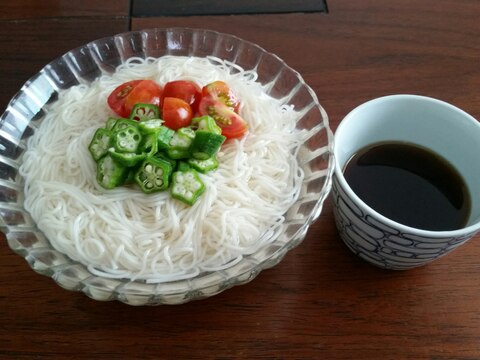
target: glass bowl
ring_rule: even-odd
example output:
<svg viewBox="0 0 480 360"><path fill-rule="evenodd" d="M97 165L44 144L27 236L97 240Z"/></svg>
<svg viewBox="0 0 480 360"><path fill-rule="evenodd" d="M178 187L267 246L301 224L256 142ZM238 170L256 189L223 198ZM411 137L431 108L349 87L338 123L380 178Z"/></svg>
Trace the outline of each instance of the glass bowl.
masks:
<svg viewBox="0 0 480 360"><path fill-rule="evenodd" d="M209 297L234 286L246 283L254 279L260 272L279 263L288 251L303 241L310 225L319 217L325 199L330 191L333 166L332 146L333 136L329 127L327 114L319 103L316 95L299 74L278 57L251 43L234 36L207 30L178 28L154 29L129 32L97 40L75 49L48 64L37 74L28 80L8 105L0 120L0 229L4 233L11 249L23 257L36 272L50 277L63 288L74 291L81 291L91 298L104 301L116 300L132 305L178 304ZM125 279L112 279L93 275L84 264L74 261L54 248L23 207L24 199L23 180L18 171L27 142L45 113L45 107L54 104L58 98L58 93L75 85L90 83L100 76L113 73L118 65L133 57L160 57L166 55L191 56L203 57L212 56L237 64L247 70L255 70L258 74L258 82L262 84L269 95L294 108L299 113L296 128L308 130L309 137L299 146L297 158L305 174L298 199L284 215L285 221L280 229L273 234L274 240L253 254L244 256L241 261L220 271L202 273L190 279L155 284Z"/></svg>

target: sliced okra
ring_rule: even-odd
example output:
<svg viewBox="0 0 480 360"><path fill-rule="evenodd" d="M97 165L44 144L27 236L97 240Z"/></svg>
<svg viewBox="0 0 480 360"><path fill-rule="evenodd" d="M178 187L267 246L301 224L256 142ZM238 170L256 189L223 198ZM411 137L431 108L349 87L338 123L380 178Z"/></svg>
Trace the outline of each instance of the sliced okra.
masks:
<svg viewBox="0 0 480 360"><path fill-rule="evenodd" d="M191 159L188 160L188 164L196 170L202 173L206 173L213 170L217 169L219 165L219 163L216 157L216 155L205 160Z"/></svg>
<svg viewBox="0 0 480 360"><path fill-rule="evenodd" d="M193 129L186 127L177 130L173 135L172 139L170 140L169 147L167 150L167 155L173 159L177 159L188 158L190 155L190 147L195 137L195 133Z"/></svg>
<svg viewBox="0 0 480 360"><path fill-rule="evenodd" d="M217 134L201 130L195 131L195 137L192 143L190 150L193 158L200 160L206 160L210 158L216 154L227 137Z"/></svg>
<svg viewBox="0 0 480 360"><path fill-rule="evenodd" d="M153 104L137 103L133 108L130 115L130 119L138 121L148 119L158 119L159 117L159 107Z"/></svg>
<svg viewBox="0 0 480 360"><path fill-rule="evenodd" d="M132 167L136 165L141 161L145 159L146 155L145 153L123 152L117 152L114 148L110 148L109 153L113 159L122 165L126 167Z"/></svg>
<svg viewBox="0 0 480 360"><path fill-rule="evenodd" d="M101 158L97 163L97 182L103 187L107 189L112 189L118 186L123 184L128 174L128 168L120 164L111 157L109 153L107 155Z"/></svg>
<svg viewBox="0 0 480 360"><path fill-rule="evenodd" d="M217 125L215 121L211 116L205 115L205 116L193 118L191 122L192 127L193 127L198 130L205 131L220 135L222 132L221 128Z"/></svg>
<svg viewBox="0 0 480 360"><path fill-rule="evenodd" d="M173 173L172 178L172 185L170 189L171 196L191 206L195 203L198 198L205 190L205 186L198 174L194 169L190 169L186 171L177 171Z"/></svg>
<svg viewBox="0 0 480 360"><path fill-rule="evenodd" d="M136 152L142 139L140 132L136 126L129 126L117 131L113 135L113 146L117 152L128 152L132 153Z"/></svg>
<svg viewBox="0 0 480 360"><path fill-rule="evenodd" d="M158 133L158 132L162 126L163 122L163 120L159 119L146 119L138 122L138 127L143 134L147 134Z"/></svg>
<svg viewBox="0 0 480 360"><path fill-rule="evenodd" d="M161 150L168 149L170 146L170 142L172 139L175 133L175 131L165 126L161 126L157 134L158 149Z"/></svg>
<svg viewBox="0 0 480 360"><path fill-rule="evenodd" d="M94 134L88 148L94 160L96 161L100 160L103 156L107 154L109 148L110 148L112 140L112 134L110 130L103 128L98 128Z"/></svg>
<svg viewBox="0 0 480 360"><path fill-rule="evenodd" d="M143 162L138 169L135 175L135 180L136 182L144 193L151 193L161 191L167 189L169 185L169 179L172 172L172 167L168 162L161 159L155 158L146 158Z"/></svg>

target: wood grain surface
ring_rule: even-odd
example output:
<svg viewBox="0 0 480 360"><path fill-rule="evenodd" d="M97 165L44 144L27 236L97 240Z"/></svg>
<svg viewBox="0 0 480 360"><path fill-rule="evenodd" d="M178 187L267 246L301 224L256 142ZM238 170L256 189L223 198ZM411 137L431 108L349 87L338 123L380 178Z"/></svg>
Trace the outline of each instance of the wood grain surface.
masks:
<svg viewBox="0 0 480 360"><path fill-rule="evenodd" d="M3 0L1 4L0 20L20 20L46 18L54 19L60 17L108 17L113 18L119 16L129 16L130 6L130 0L84 0L80 1L64 0L21 0L17 1L13 0Z"/></svg>
<svg viewBox="0 0 480 360"><path fill-rule="evenodd" d="M178 306L132 307L116 302L96 302L82 294L63 290L50 279L34 273L23 259L11 251L2 236L0 243L0 359L370 359L480 359L480 236L476 237L453 253L431 264L414 270L397 272L380 270L357 258L347 250L337 235L329 198L319 219L311 228L304 242L289 253L279 265L263 272L251 283L231 289L211 298ZM299 72L316 93L330 117L331 127L335 130L342 118L357 105L372 98L388 94L407 93L427 95L453 103L480 119L480 51L479 30L480 2L465 0L388 1L380 0L336 0L329 2L329 13L303 14L132 18L132 29L159 27L200 27L230 33L251 41L278 55ZM71 48L96 38L126 30L128 18L103 15L96 19L73 19L31 20L0 28L0 77L5 83L0 89L2 108L25 81L44 64Z"/></svg>

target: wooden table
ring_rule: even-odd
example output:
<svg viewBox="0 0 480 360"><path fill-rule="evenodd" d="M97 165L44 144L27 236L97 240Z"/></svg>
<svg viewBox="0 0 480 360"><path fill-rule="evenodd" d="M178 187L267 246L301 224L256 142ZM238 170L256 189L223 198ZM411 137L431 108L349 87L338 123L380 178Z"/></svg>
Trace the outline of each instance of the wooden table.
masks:
<svg viewBox="0 0 480 360"><path fill-rule="evenodd" d="M278 266L263 272L251 283L228 290L212 298L178 306L132 307L116 302L96 302L82 294L63 290L50 279L34 273L23 259L12 252L2 236L0 243L0 359L7 359L178 359L252 359L480 359L480 236L451 254L425 267L403 272L384 271L368 265L349 252L338 237L333 220L331 201L327 200L320 218L312 227L303 243L288 254ZM208 28L233 34L256 43L279 56L299 72L315 91L329 115L333 131L350 110L366 100L387 94L410 93L432 96L454 104L480 119L480 2L468 0L390 0L330 0L328 13L311 13L143 18L129 18L129 0L76 1L3 1L0 19L0 108L4 110L8 101L25 81L48 62L72 48L98 38L133 29L179 26Z"/></svg>

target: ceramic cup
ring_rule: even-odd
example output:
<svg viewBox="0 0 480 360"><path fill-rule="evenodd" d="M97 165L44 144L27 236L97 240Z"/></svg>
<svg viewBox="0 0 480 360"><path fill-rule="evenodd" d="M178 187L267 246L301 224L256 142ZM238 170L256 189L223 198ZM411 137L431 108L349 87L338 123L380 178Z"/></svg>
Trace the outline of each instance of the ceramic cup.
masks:
<svg viewBox="0 0 480 360"><path fill-rule="evenodd" d="M377 266L388 269L404 270L424 265L448 253L470 239L480 228L480 123L473 117L453 105L431 98L413 95L393 95L372 100L357 107L344 118L336 131L334 148L335 166L332 191L336 224L341 237L350 250L365 260ZM352 191L343 174L344 167L350 158L359 150L370 144L383 141L403 141L427 147L443 157L456 167L464 179L469 190L471 198L471 212L467 225L463 228L451 231L429 231L410 227L391 220L369 207Z"/></svg>

